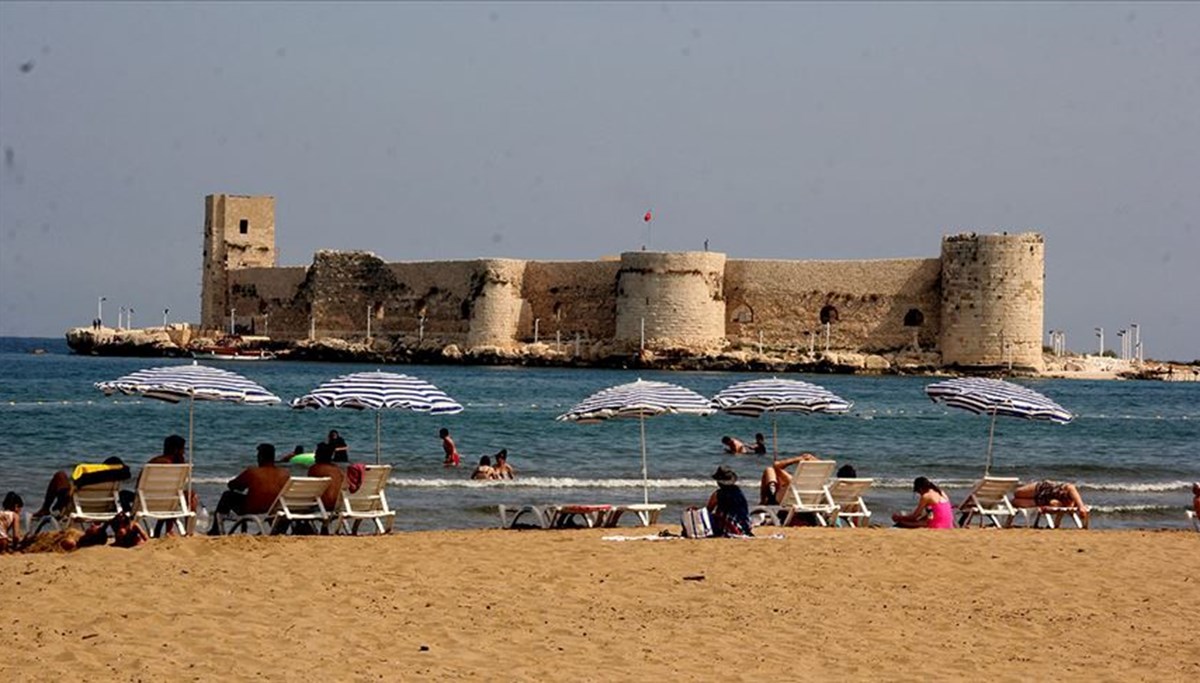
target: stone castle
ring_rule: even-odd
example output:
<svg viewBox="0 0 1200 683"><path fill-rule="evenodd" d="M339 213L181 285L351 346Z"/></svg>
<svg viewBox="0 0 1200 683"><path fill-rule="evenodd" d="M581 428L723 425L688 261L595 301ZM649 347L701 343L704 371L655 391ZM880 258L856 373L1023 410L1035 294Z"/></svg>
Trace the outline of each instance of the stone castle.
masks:
<svg viewBox="0 0 1200 683"><path fill-rule="evenodd" d="M205 213L201 327L216 334L227 330L293 341L321 337L385 340L409 345L454 344L464 349L511 348L536 341L602 343L623 351L678 349L705 354L733 347L836 349L864 353L884 353L916 348L939 353L943 366L980 369L1008 367L1031 371L1043 370L1044 241L1038 233L944 236L939 258L838 261L733 259L716 252L630 252L597 261L533 261L497 258L454 261L389 263L367 252L319 251L308 266L277 265L273 197L218 194L205 197Z"/></svg>

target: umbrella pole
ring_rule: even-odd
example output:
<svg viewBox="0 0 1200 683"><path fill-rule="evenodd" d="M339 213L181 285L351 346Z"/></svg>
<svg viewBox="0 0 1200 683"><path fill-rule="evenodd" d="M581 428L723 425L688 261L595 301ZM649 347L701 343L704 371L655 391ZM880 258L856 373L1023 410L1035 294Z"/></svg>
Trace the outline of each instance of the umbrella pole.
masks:
<svg viewBox="0 0 1200 683"><path fill-rule="evenodd" d="M381 410L376 410L376 463L378 466L381 462Z"/></svg>
<svg viewBox="0 0 1200 683"><path fill-rule="evenodd" d="M189 405L188 456L188 461L192 466L193 473L188 479L188 495L189 505L192 498L193 492L194 462L194 390L190 392L189 401Z"/></svg>
<svg viewBox="0 0 1200 683"><path fill-rule="evenodd" d="M773 432L773 460L778 461L778 445L777 422L777 416L772 412Z"/></svg>
<svg viewBox="0 0 1200 683"><path fill-rule="evenodd" d="M644 503L648 505L648 482L647 459L644 420L644 415L639 414L640 435L642 462L642 468L644 487Z"/></svg>
<svg viewBox="0 0 1200 683"><path fill-rule="evenodd" d="M990 429L985 468L985 477L989 475L990 471L990 467L992 460L994 430L996 421L997 411L993 409Z"/></svg>

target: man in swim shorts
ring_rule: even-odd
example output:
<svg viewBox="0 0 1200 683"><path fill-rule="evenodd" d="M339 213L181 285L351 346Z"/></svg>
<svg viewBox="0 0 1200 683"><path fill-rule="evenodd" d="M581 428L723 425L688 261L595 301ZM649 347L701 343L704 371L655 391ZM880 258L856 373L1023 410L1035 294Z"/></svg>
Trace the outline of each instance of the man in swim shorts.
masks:
<svg viewBox="0 0 1200 683"><path fill-rule="evenodd" d="M439 432L445 457L443 463L444 467L459 467L461 460L461 456L457 451L455 442L450 436L450 431L446 428L441 428Z"/></svg>

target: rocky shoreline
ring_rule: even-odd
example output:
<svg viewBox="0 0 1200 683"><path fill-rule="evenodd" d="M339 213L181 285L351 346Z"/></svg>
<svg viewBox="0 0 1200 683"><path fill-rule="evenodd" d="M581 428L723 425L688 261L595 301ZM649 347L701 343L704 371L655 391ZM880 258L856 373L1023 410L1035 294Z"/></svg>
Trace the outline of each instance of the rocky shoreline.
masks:
<svg viewBox="0 0 1200 683"><path fill-rule="evenodd" d="M1195 381L1200 375L1193 366L1177 366L1149 363L1137 367L1127 361L1089 356L1046 357L1046 370L1042 373L1003 368L959 368L942 366L939 353L903 350L890 353L870 354L835 350L810 352L806 349L727 349L717 352L675 348L631 352L602 342L585 345L533 343L506 348L480 347L464 350L454 344L442 345L427 343L412 346L401 340L350 341L334 338L294 341L264 340L243 347L271 351L277 360L422 365L464 365L587 368L638 368L670 370L882 375L935 375L968 372L973 374L1093 379L1169 379ZM73 352L82 355L141 357L190 357L192 352L219 343L239 343L199 335L189 324L162 327L137 329L73 328L66 333L66 342Z"/></svg>

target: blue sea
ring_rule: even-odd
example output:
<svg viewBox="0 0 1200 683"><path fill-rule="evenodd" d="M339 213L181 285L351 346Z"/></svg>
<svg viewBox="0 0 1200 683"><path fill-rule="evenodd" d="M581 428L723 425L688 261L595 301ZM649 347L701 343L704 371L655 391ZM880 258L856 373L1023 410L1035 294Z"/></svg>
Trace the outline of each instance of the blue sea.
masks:
<svg viewBox="0 0 1200 683"><path fill-rule="evenodd" d="M393 410L382 413L382 460L395 466L388 494L398 513L396 529L475 528L497 525L497 505L536 502L591 503L640 502L643 496L637 421L585 424L558 422L554 418L597 390L640 378L674 382L710 396L733 382L767 375L749 373L436 366L383 367L432 382L466 406L462 413L444 418ZM1200 383L1021 380L1077 414L1068 426L1001 418L996 424L993 475L1075 481L1094 511L1093 527L1183 528L1191 481L1200 480ZM165 434L188 434L188 406L135 397L106 397L93 386L143 368L192 361L76 356L58 339L0 338L0 491L19 491L30 509L38 505L51 472L118 455L134 467L159 451ZM956 502L983 471L990 419L931 403L922 392L930 378L795 375L824 386L855 403L848 415L782 415L778 420L780 451L786 456L808 451L852 465L878 483L866 499L881 524L891 511L912 507L911 478L922 474L941 484ZM194 451L197 489L210 510L227 480L254 461L256 443L273 442L282 456L300 443L310 449L333 428L349 442L352 461L375 461L375 413L349 410L292 410L285 402L342 373L379 369L374 365L271 361L218 364L247 376L282 397L284 404L264 407L198 402L195 407ZM646 420L651 501L669 504L664 520L677 520L681 507L702 503L712 487L711 474L722 463L734 467L753 499L759 475L771 456L725 456L718 439L728 433L750 442L757 431L771 436L771 420L717 415L710 417L666 416ZM509 483L468 481L473 461L506 447L519 478ZM444 470L437 431L450 428L465 459L461 470Z"/></svg>

